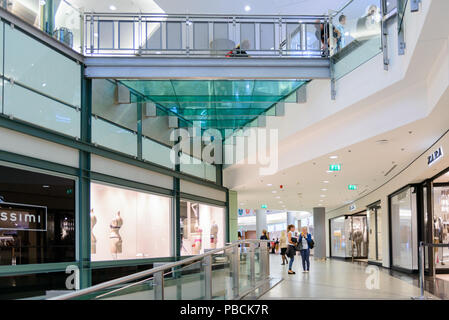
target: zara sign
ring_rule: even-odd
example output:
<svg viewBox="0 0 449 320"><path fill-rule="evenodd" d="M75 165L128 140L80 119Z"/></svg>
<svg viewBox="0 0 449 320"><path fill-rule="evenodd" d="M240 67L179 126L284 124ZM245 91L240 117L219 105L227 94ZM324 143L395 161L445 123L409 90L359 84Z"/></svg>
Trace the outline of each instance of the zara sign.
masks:
<svg viewBox="0 0 449 320"><path fill-rule="evenodd" d="M47 231L47 207L30 205L13 203L1 202L0 205L0 230L9 230L32 231Z"/></svg>
<svg viewBox="0 0 449 320"><path fill-rule="evenodd" d="M430 155L427 158L428 166L430 166L438 160L443 157L443 151L442 147L440 147Z"/></svg>

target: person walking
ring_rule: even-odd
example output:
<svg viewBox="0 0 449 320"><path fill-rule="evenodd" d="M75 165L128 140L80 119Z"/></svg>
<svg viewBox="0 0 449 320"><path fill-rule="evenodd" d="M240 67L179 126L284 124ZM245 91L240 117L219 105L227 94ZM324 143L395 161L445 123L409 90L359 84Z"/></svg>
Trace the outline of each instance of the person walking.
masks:
<svg viewBox="0 0 449 320"><path fill-rule="evenodd" d="M282 259L282 265L285 265L288 261L286 257L287 245L287 238L286 231L282 231L281 234L279 242L280 252Z"/></svg>
<svg viewBox="0 0 449 320"><path fill-rule="evenodd" d="M298 241L300 249L301 259L302 257L303 272L305 273L309 272L310 268L310 249L313 248L313 241L310 233L307 232L307 227L304 227L299 237Z"/></svg>
<svg viewBox="0 0 449 320"><path fill-rule="evenodd" d="M287 241L288 245L287 250L287 256L290 258L289 263L289 267L288 274L295 274L295 273L292 269L295 255L296 255L296 248L297 239L295 231L295 226L292 224L288 226L288 232Z"/></svg>

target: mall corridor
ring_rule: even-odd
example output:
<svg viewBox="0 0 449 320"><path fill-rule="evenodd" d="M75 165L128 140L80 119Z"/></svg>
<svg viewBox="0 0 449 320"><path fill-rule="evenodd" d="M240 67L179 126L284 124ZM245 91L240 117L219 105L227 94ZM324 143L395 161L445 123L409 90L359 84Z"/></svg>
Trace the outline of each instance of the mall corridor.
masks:
<svg viewBox="0 0 449 320"><path fill-rule="evenodd" d="M284 279L278 284L258 299L264 300L281 299L279 300L294 299L307 299L314 300L323 299L327 300L370 299L391 299L395 300L400 299L410 300L411 298L420 296L420 288L406 280L402 280L397 277L391 275L383 268L361 262L353 262L336 259L328 259L324 261L319 261L311 259L310 273L303 273L299 255L295 258L294 267L295 275L287 275L287 265L280 265L280 257L271 255L270 270L272 277ZM431 296L434 300L438 298L426 292L426 296Z"/></svg>

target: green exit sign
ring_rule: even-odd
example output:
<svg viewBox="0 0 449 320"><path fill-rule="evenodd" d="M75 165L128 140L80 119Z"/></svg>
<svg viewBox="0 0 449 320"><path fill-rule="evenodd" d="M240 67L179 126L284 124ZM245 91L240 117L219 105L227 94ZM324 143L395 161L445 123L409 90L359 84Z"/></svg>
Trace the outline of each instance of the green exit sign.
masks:
<svg viewBox="0 0 449 320"><path fill-rule="evenodd" d="M263 209L266 209L268 207L266 206L268 205L265 204L261 205L262 210Z"/></svg>
<svg viewBox="0 0 449 320"><path fill-rule="evenodd" d="M329 171L340 171L341 169L341 165L339 164L331 164L329 167Z"/></svg>
<svg viewBox="0 0 449 320"><path fill-rule="evenodd" d="M348 189L351 190L357 190L357 186L355 185L350 185L352 184L348 185Z"/></svg>

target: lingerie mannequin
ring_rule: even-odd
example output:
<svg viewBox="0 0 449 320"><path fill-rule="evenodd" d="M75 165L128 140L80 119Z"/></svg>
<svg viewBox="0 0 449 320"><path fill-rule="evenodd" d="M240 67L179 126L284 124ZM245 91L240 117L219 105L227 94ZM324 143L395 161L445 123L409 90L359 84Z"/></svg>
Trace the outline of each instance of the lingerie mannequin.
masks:
<svg viewBox="0 0 449 320"><path fill-rule="evenodd" d="M217 239L218 229L218 225L213 221L211 226L210 235L210 243L211 249L215 249L217 245Z"/></svg>
<svg viewBox="0 0 449 320"><path fill-rule="evenodd" d="M112 254L115 254L115 259L117 254L122 253L122 239L119 233L119 231L123 224L123 220L120 215L120 211L118 211L116 216L113 219L110 224L110 228L111 230L110 235L109 237L111 242L110 245L110 250Z"/></svg>
<svg viewBox="0 0 449 320"><path fill-rule="evenodd" d="M91 227L91 254L96 254L96 238L93 232L93 229L97 222L97 219L94 213L94 209L91 209L90 213Z"/></svg>

